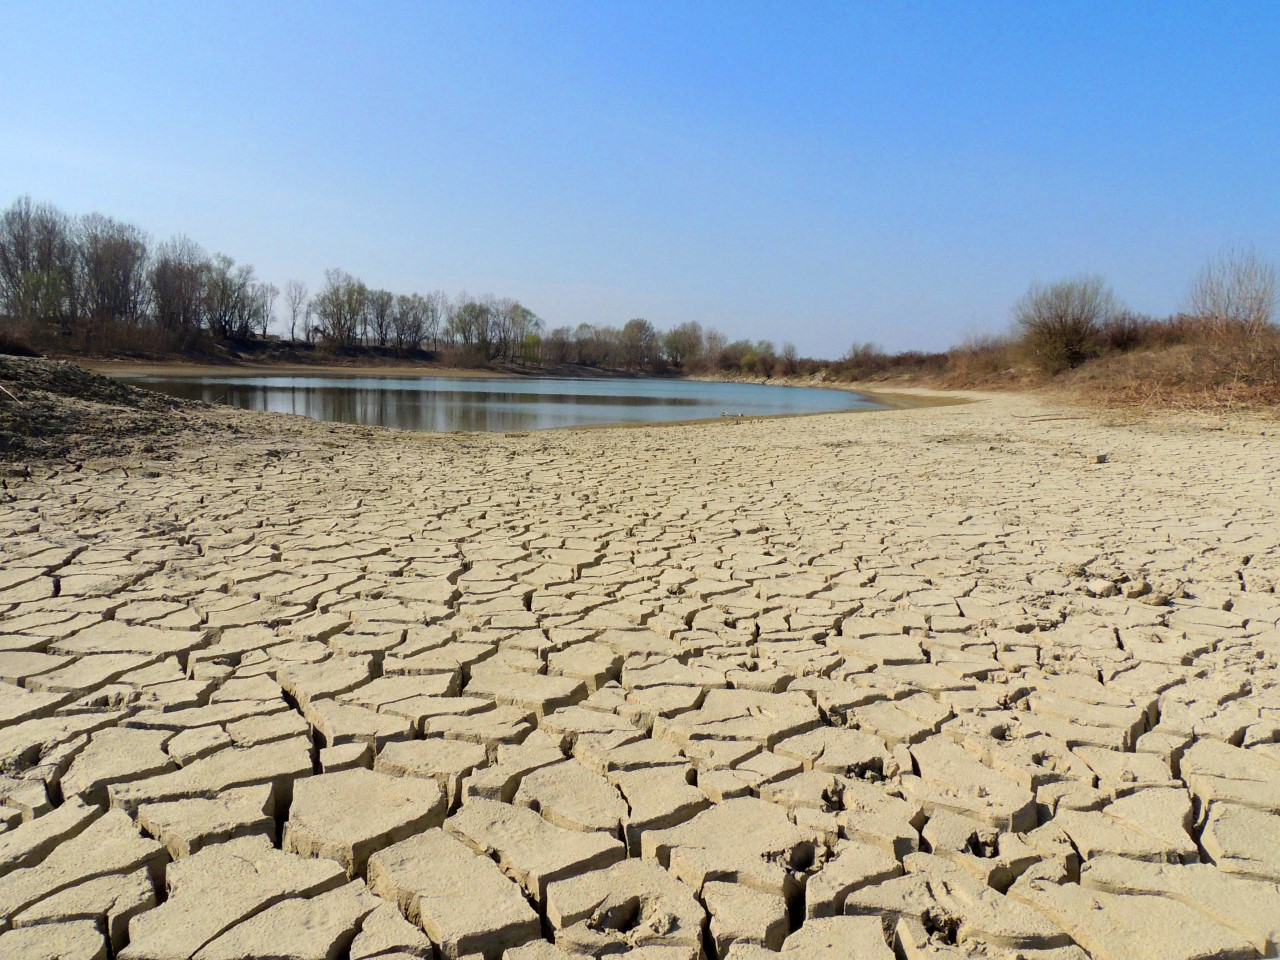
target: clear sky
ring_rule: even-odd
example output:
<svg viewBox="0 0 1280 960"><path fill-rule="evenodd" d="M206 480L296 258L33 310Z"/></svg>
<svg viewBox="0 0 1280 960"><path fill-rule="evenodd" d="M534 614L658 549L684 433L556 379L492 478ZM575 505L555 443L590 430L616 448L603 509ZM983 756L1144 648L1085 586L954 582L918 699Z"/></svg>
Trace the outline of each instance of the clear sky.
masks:
<svg viewBox="0 0 1280 960"><path fill-rule="evenodd" d="M209 249L253 263L266 280L319 282L326 267L343 266L377 288L514 295L553 325L647 318L661 328L694 319L739 336L794 341L803 355L839 355L855 340L896 348L944 347L967 333L1004 329L1011 305L1031 281L1100 272L1132 308L1157 314L1177 310L1200 263L1226 245L1246 245L1280 261L1280 3L755 3L637 2L197 3L9 3L0 6L0 204L26 193L75 213L97 210L140 224L158 239L182 231Z"/></svg>

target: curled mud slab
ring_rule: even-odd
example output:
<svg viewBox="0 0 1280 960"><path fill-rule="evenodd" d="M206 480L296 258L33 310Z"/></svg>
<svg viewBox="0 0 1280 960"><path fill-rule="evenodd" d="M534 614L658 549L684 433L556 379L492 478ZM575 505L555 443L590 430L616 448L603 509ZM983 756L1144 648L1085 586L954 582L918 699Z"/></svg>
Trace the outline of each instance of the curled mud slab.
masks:
<svg viewBox="0 0 1280 960"><path fill-rule="evenodd" d="M216 411L182 410L201 430L153 436L126 455L83 446L3 477L0 525L0 956L148 958L503 957L522 960L631 954L647 958L990 958L1043 960L1274 957L1280 942L1280 445L1265 422L1106 424L1014 397L946 408L679 427L505 436L415 436ZM117 409L140 401L128 396L79 401Z"/></svg>

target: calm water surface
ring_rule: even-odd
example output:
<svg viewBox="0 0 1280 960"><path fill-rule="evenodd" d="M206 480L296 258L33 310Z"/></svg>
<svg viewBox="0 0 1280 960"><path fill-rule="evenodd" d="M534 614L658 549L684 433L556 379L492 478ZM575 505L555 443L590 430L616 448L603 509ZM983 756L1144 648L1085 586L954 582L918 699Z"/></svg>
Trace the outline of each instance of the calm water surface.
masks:
<svg viewBox="0 0 1280 960"><path fill-rule="evenodd" d="M134 377L132 382L167 394L261 411L299 414L316 419L425 431L517 431L560 427L712 419L727 415L776 415L880 408L878 404L856 394L837 390L653 379L539 379L378 376L285 375L241 377Z"/></svg>

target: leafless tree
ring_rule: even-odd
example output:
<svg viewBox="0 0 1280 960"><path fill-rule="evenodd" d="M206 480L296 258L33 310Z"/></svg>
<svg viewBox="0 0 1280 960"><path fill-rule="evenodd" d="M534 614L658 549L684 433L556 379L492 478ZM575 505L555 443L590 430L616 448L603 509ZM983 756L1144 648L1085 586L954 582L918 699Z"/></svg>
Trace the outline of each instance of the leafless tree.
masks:
<svg viewBox="0 0 1280 960"><path fill-rule="evenodd" d="M243 339L252 333L258 305L255 301L255 280L253 268L248 264L237 265L233 258L217 253L207 266L204 292L206 319L211 332L217 337L225 339Z"/></svg>
<svg viewBox="0 0 1280 960"><path fill-rule="evenodd" d="M310 327L308 321L310 313L310 304L307 285L303 282L298 280L291 280L286 283L284 295L289 317L289 341L296 341L296 332L298 324L302 323L305 338L307 342L311 341Z"/></svg>
<svg viewBox="0 0 1280 960"><path fill-rule="evenodd" d="M205 325L205 281L208 274L208 258L198 245L180 235L160 245L153 258L148 275L152 313L156 324L160 329L174 338L177 346L187 342Z"/></svg>
<svg viewBox="0 0 1280 960"><path fill-rule="evenodd" d="M593 364L599 362L596 348L597 340L597 329L590 324L582 323L575 328L573 335L575 362L579 364Z"/></svg>
<svg viewBox="0 0 1280 960"><path fill-rule="evenodd" d="M626 323L622 330L621 344L623 365L628 369L633 370L651 369L658 363L661 351L660 341L652 324L643 318L633 318Z"/></svg>
<svg viewBox="0 0 1280 960"><path fill-rule="evenodd" d="M70 219L51 205L36 204L28 197L22 197L9 207L0 219L0 310L27 326L56 324L60 332L67 333L80 314L77 298L77 255Z"/></svg>
<svg viewBox="0 0 1280 960"><path fill-rule="evenodd" d="M496 332L496 311L494 297L486 295L480 298L472 297L463 292L452 306L445 326L447 334L467 352L480 359L491 360L498 356L494 349L497 341Z"/></svg>
<svg viewBox="0 0 1280 960"><path fill-rule="evenodd" d="M134 326L142 321L146 303L148 242L145 234L138 228L95 213L80 218L77 226L76 247L79 263L80 302L87 318L101 322L116 322Z"/></svg>
<svg viewBox="0 0 1280 960"><path fill-rule="evenodd" d="M255 318L255 324L261 337L265 339L268 335L271 323L274 318L274 305L280 291L273 283L259 283L254 286L253 292L255 305L254 310Z"/></svg>
<svg viewBox="0 0 1280 960"><path fill-rule="evenodd" d="M1253 250L1227 249L1204 265L1193 286L1189 299L1189 312L1223 330L1236 330L1253 335L1260 333L1273 321L1277 300L1277 273L1275 265L1263 259Z"/></svg>
<svg viewBox="0 0 1280 960"><path fill-rule="evenodd" d="M396 296L392 318L392 324L397 350L402 354L418 348L424 337L426 324L425 320L428 309L428 298L417 294Z"/></svg>
<svg viewBox="0 0 1280 960"><path fill-rule="evenodd" d="M549 331L542 340L542 358L548 363L566 363L571 361L573 357L573 330L568 327L559 327Z"/></svg>
<svg viewBox="0 0 1280 960"><path fill-rule="evenodd" d="M29 327L34 335L79 336L70 346L109 345L105 332L147 330L142 337L131 336L129 343L150 343L153 330L164 347L184 348L203 331L222 340L270 335L279 289L256 276L253 267L223 255L211 256L185 237L176 237L153 248L142 229L95 213L72 219L55 208L22 197L0 213L0 319ZM481 362L502 359L527 362L540 359L651 371L668 362L689 369L705 362L743 365L766 372L777 364L772 344L739 341L729 345L723 335L688 322L661 336L650 322L635 318L622 327L587 324L545 332L543 320L516 299L462 294L452 300L442 292L397 296L386 290L369 291L361 281L342 270L331 270L313 298L302 281L290 280L284 290L290 340L319 335L340 348L393 343L403 354L428 344L434 349L452 343ZM784 351L783 364L794 365L794 350Z"/></svg>
<svg viewBox="0 0 1280 960"><path fill-rule="evenodd" d="M540 349L538 339L543 323L532 311L513 299L505 298L491 301L494 342L492 350L495 355L514 360L527 360L535 358Z"/></svg>
<svg viewBox="0 0 1280 960"><path fill-rule="evenodd" d="M367 287L344 270L332 269L326 271L325 285L312 301L313 308L321 335L327 340L340 347L350 348L358 343L367 312Z"/></svg>
<svg viewBox="0 0 1280 960"><path fill-rule="evenodd" d="M1077 366L1087 360L1096 345L1100 330L1120 308L1116 297L1101 277L1087 276L1045 285L1034 283L1014 307L1014 319L1022 334L1022 344L1031 360L1045 372L1052 374Z"/></svg>
<svg viewBox="0 0 1280 960"><path fill-rule="evenodd" d="M728 344L727 336L713 328L707 331L705 337L705 363L708 370L717 370L721 366L724 352Z"/></svg>
<svg viewBox="0 0 1280 960"><path fill-rule="evenodd" d="M423 297L423 339L434 349L438 349L441 342L442 326L449 312L449 299L447 294L442 291L435 291Z"/></svg>
<svg viewBox="0 0 1280 960"><path fill-rule="evenodd" d="M796 346L790 342L784 342L780 357L780 372L786 376L792 376L797 372L798 366L798 356Z"/></svg>
<svg viewBox="0 0 1280 960"><path fill-rule="evenodd" d="M385 348L393 333L396 298L389 290L373 290L368 293L367 308L370 330L379 347Z"/></svg>

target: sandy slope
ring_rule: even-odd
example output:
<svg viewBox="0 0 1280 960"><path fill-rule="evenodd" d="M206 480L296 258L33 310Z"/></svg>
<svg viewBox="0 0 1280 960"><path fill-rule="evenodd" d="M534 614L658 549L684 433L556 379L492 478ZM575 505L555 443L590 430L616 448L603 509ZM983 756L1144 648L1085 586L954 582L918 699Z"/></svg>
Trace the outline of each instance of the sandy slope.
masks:
<svg viewBox="0 0 1280 960"><path fill-rule="evenodd" d="M432 955L531 959L649 948L641 957L867 957L1179 958L1273 956L1280 938L1280 447L1273 422L1203 418L1125 423L1009 395L962 406L644 429L459 436L410 435L232 412L202 413L203 433L159 438L127 457L81 454L6 478L0 517L0 848L0 955L57 947L68 956L185 957Z"/></svg>

